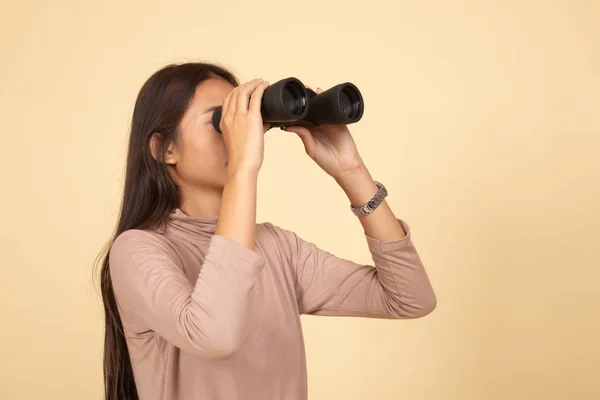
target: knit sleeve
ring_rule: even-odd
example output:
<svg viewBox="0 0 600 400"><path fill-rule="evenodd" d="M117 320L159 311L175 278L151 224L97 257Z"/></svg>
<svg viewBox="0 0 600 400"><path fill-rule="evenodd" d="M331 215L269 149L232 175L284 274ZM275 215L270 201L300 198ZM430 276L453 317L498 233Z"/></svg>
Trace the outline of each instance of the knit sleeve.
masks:
<svg viewBox="0 0 600 400"><path fill-rule="evenodd" d="M436 306L436 297L425 269L412 241L410 228L402 220L398 220L407 234L404 238L393 241L381 241L365 234L366 243L371 254L373 263L364 265L336 256L299 236L295 233L272 224L270 226L289 259L300 313L316 315L369 317L376 318L417 318L429 314Z"/></svg>
<svg viewBox="0 0 600 400"><path fill-rule="evenodd" d="M224 236L214 235L196 281L191 283L179 265L178 258L170 246L154 234L140 230L129 230L119 235L115 240L109 253L110 273L116 299L121 317L140 333L151 329L180 349L204 358L219 358L228 356L236 350L243 338L249 293L266 262L262 255Z"/></svg>

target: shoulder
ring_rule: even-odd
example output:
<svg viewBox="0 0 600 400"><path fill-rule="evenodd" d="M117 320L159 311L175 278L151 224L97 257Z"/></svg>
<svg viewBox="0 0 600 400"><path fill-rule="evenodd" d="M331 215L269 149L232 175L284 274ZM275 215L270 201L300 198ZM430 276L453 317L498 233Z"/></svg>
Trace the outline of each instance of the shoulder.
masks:
<svg viewBox="0 0 600 400"><path fill-rule="evenodd" d="M176 256L173 251L167 239L162 235L153 231L137 229L129 229L119 234L112 243L109 252L109 265L112 272L125 266L129 268L133 265L139 265L147 263L150 260L159 260L172 259Z"/></svg>
<svg viewBox="0 0 600 400"><path fill-rule="evenodd" d="M167 250L168 242L164 236L152 231L137 229L129 229L119 234L113 241L111 247L111 253L116 253L124 251L164 250Z"/></svg>
<svg viewBox="0 0 600 400"><path fill-rule="evenodd" d="M297 253L302 241L302 239L292 230L269 221L258 223L257 234L257 239L260 244L268 248L275 248L287 258L291 260Z"/></svg>
<svg viewBox="0 0 600 400"><path fill-rule="evenodd" d="M260 239L272 240L283 241L281 240L287 241L296 234L292 231L269 221L265 221L257 224L257 238Z"/></svg>

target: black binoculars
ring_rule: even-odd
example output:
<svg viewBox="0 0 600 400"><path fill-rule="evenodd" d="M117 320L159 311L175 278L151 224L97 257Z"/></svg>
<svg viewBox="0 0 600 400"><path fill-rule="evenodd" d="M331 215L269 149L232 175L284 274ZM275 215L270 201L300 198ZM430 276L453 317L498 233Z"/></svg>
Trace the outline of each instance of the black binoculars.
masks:
<svg viewBox="0 0 600 400"><path fill-rule="evenodd" d="M297 78L289 77L268 86L264 92L261 101L261 114L264 123L270 123L271 128L294 125L301 126L309 126L327 124L350 124L358 122L362 117L364 110L363 98L358 88L350 82L341 83L319 94L309 89ZM212 123L217 132L222 133L219 126L223 107L218 107L213 114Z"/></svg>

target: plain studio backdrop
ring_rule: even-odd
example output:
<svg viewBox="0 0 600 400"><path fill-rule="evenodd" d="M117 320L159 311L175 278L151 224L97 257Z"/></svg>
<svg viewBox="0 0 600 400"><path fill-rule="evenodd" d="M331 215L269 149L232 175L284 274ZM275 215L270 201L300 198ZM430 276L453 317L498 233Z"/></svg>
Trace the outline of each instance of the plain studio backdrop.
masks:
<svg viewBox="0 0 600 400"><path fill-rule="evenodd" d="M309 86L327 88L348 80L356 84L365 96L365 117L350 127L371 175L388 186L391 209L411 225L415 241L436 290L439 304L434 313L420 320L398 321L302 316L307 348L310 399L504 400L509 399L599 399L600 318L600 2L594 1L245 1L32 1L3 3L0 8L0 105L2 144L0 323L0 399L101 399L103 329L101 299L92 281L92 262L115 228L122 190L127 135L136 94L149 75L170 62L215 61L233 69L243 82L259 76L272 82L293 75ZM372 263L361 228L339 186L307 157L299 137L275 128L266 134L265 161L259 179L258 221L270 221L294 231L339 256Z"/></svg>

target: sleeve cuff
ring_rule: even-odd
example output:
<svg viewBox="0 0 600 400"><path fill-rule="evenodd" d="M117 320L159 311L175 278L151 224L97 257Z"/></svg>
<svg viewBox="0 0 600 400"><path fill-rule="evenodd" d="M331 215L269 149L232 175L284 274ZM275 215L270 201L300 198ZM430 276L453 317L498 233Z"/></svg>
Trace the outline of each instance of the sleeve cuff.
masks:
<svg viewBox="0 0 600 400"><path fill-rule="evenodd" d="M383 253L400 249L404 247L408 246L412 244L411 235L412 237L410 228L406 222L400 219L396 219L401 225L406 233L406 234L403 238L396 240L389 241L385 241L371 237L365 233L365 235L368 245L369 250L372 252Z"/></svg>
<svg viewBox="0 0 600 400"><path fill-rule="evenodd" d="M216 234L212 236L211 243L211 247L213 246L219 248L226 254L228 258L235 259L240 259L253 266L258 270L262 270L266 264L266 259L259 253L250 249L249 248L234 240L227 237Z"/></svg>

